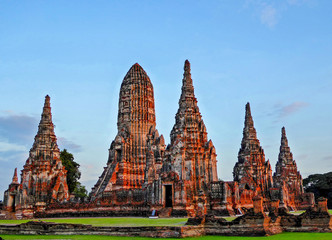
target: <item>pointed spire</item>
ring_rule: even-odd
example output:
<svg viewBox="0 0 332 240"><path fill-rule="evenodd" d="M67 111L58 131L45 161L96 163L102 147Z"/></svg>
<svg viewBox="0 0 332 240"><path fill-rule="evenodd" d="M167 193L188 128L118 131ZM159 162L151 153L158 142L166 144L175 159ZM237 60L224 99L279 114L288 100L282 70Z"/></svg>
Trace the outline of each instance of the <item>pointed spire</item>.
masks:
<svg viewBox="0 0 332 240"><path fill-rule="evenodd" d="M187 102L188 104L188 100L192 102L194 100L195 103L197 101L195 97L194 92L193 82L191 77L191 73L190 62L187 60L186 59L184 66L184 71L182 83L182 90L180 99L179 104L180 104L180 108L182 107L186 108L189 107L185 104L181 104L181 102Z"/></svg>
<svg viewBox="0 0 332 240"><path fill-rule="evenodd" d="M288 145L288 140L286 136L286 134L285 127L282 127L281 134L282 132L281 141L280 150L279 154L278 161L283 162L289 162L287 163L293 162L293 158L292 154Z"/></svg>
<svg viewBox="0 0 332 240"><path fill-rule="evenodd" d="M190 64L189 60L185 60L185 64L184 67L185 73L186 73L190 74L191 68L190 69Z"/></svg>
<svg viewBox="0 0 332 240"><path fill-rule="evenodd" d="M45 98L44 108L50 108L50 99L49 95L46 95Z"/></svg>
<svg viewBox="0 0 332 240"><path fill-rule="evenodd" d="M250 104L251 103L247 102L246 107L246 117L249 116L247 117L251 117L251 113Z"/></svg>
<svg viewBox="0 0 332 240"><path fill-rule="evenodd" d="M250 103L248 102L245 107L245 127L251 128L254 127L253 119L251 115Z"/></svg>
<svg viewBox="0 0 332 240"><path fill-rule="evenodd" d="M18 184L17 170L17 168L15 168L14 173L12 180L12 184Z"/></svg>
<svg viewBox="0 0 332 240"><path fill-rule="evenodd" d="M238 161L234 167L233 174L234 180L239 182L240 191L243 191L240 189L245 189L247 184L253 189L260 189L263 191L263 195L268 194L268 188L271 184L272 175L271 166L269 160L265 162L265 156L263 148L260 145L254 125L253 119L251 115L250 105L248 101L245 107L245 119L243 132L243 136L240 149L238 155Z"/></svg>
<svg viewBox="0 0 332 240"><path fill-rule="evenodd" d="M286 136L286 134L285 127L282 127L282 132L281 143L281 147L288 147L288 140Z"/></svg>
<svg viewBox="0 0 332 240"><path fill-rule="evenodd" d="M282 127L281 132L281 140L280 151L278 156L278 160L276 164L276 170L273 177L274 178L275 186L278 187L285 185L289 192L297 195L303 193L302 177L301 176L297 169L297 166L292 154L288 145L288 139L287 139L285 127Z"/></svg>
<svg viewBox="0 0 332 240"><path fill-rule="evenodd" d="M52 115L51 110L50 99L49 95L46 95L43 110L41 115L41 119L38 126L38 131L35 137L35 140L33 144L33 148L30 151L34 152L38 149L43 149L44 155L45 153L45 145L48 145L49 148L48 151L54 151L58 153L59 151L57 144L57 139L54 132L54 125L52 121Z"/></svg>
<svg viewBox="0 0 332 240"><path fill-rule="evenodd" d="M49 95L46 95L45 98L45 100L42 115L41 113L41 118L40 125L52 123L52 116L51 112L50 99Z"/></svg>
<svg viewBox="0 0 332 240"><path fill-rule="evenodd" d="M257 139L257 135L256 131L254 127L254 124L253 119L251 114L250 103L248 102L245 107L245 120L243 132L243 139Z"/></svg>

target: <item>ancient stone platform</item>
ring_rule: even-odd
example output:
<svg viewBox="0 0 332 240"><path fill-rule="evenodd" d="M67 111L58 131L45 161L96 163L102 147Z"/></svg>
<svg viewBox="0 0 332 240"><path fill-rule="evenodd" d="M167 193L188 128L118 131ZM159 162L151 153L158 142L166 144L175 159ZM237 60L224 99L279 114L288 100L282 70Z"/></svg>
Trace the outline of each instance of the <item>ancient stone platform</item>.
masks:
<svg viewBox="0 0 332 240"><path fill-rule="evenodd" d="M185 226L131 227L109 227L105 226L101 227L97 226L78 224L65 224L37 221L32 221L17 225L0 225L0 234L15 234L38 235L98 235L139 237L151 237L176 238L191 237L207 235L240 236L261 236L278 234L284 232L330 232L332 238L332 216L328 213L327 206L327 199L319 198L317 206L299 215L295 215L289 214L285 208L278 208L276 203L276 208L271 210L268 214L263 211L263 197L256 197L254 200L254 207L244 215L237 218L230 222L222 218L211 215L209 216L190 218Z"/></svg>

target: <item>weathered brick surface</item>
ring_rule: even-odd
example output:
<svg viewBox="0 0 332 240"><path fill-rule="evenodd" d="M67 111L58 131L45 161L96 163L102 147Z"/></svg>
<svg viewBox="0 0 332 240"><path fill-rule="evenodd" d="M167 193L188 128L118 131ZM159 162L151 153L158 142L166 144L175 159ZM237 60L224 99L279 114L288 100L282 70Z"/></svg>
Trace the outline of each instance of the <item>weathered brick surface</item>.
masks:
<svg viewBox="0 0 332 240"><path fill-rule="evenodd" d="M242 141L233 173L234 181L222 181L218 179L216 151L212 141L208 139L206 127L200 112L194 92L190 63L186 59L185 64L178 110L175 116L175 123L170 134L170 143L166 148L163 136L158 133L156 126L153 86L147 74L139 64L134 64L125 75L120 89L117 128L118 132L110 147L107 164L92 190L90 198L80 202L68 202L69 195L66 180L66 172L60 161L52 119L49 96L46 96L42 117L34 143L21 175L21 182L18 181L16 170L11 184L5 194L5 209L9 212L14 212L11 216L22 215L26 217L39 216L113 216L118 215L145 216L153 210L157 210L160 216L189 216L204 220L206 215L215 215L220 216L246 213L249 209L254 207L255 198L261 197L261 212L269 210L273 213L272 218L277 216L278 203L282 208L307 208L314 205L313 194L303 193L302 179L290 150L284 127L282 131L281 146L275 174L272 179L272 171L269 161L265 161L265 155L258 139L249 103L245 106L245 118Z"/></svg>
<svg viewBox="0 0 332 240"><path fill-rule="evenodd" d="M272 170L269 161L265 161L265 155L263 150L257 137L256 129L254 127L254 123L251 114L250 104L247 102L246 107L245 120L243 132L243 136L240 149L238 155L238 161L235 165L233 171L234 181L238 182L239 194L239 205L242 206L248 205L249 207L252 200L251 200L254 195L262 195L265 199L268 195L269 190L272 186L273 182L272 177Z"/></svg>
<svg viewBox="0 0 332 240"><path fill-rule="evenodd" d="M23 168L21 175L21 181L19 185L16 169L14 175L13 180L5 194L5 199L4 206L7 211L20 211L23 213L31 214L31 211L42 210L48 203L55 202L62 202L69 199L69 194L66 180L67 172L60 159L60 152L57 143L57 139L54 132L54 126L52 121L52 117L50 103L50 98L47 94L45 101L41 118L32 148L30 149L29 156Z"/></svg>
<svg viewBox="0 0 332 240"><path fill-rule="evenodd" d="M149 77L140 65L136 63L130 69L124 78L121 86L119 100L118 125L118 133L111 145L107 165L99 179L93 188L91 194L92 199L100 198L109 194L109 198L116 197L118 204L127 204L128 190L138 189L138 191L132 193L138 202L141 195L142 200L144 203L145 192L139 192L143 187L144 182L151 182L156 179L156 174L159 170L161 166L161 160L165 149L163 135L159 136L156 126L153 87ZM119 190L115 195L114 190Z"/></svg>
<svg viewBox="0 0 332 240"><path fill-rule="evenodd" d="M212 182L218 180L216 161L216 151L212 141L207 139L207 131L197 104L197 100L195 96L189 60L185 60L184 73L182 83L182 89L179 103L179 107L175 117L175 123L170 135L171 142L166 151L161 173L161 186L168 185L172 187L172 193L173 209L182 210L186 210L190 216L197 215L202 216L206 214L206 210L208 191ZM165 200L163 197L162 202L165 206Z"/></svg>
<svg viewBox="0 0 332 240"><path fill-rule="evenodd" d="M303 190L302 177L300 173L297 169L297 166L292 154L288 145L288 140L286 136L286 132L284 126L282 129L281 143L280 150L277 163L276 164L276 170L273 176L274 182L274 187L279 189L280 198L282 207L289 207L295 209L299 207L300 198L304 192Z"/></svg>

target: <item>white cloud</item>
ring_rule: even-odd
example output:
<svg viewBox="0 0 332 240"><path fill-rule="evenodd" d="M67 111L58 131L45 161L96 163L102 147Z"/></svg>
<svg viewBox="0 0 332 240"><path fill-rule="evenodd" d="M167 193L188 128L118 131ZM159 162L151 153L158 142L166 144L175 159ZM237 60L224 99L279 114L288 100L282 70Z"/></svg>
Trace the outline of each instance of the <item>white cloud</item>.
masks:
<svg viewBox="0 0 332 240"><path fill-rule="evenodd" d="M315 0L280 0L276 1L270 0L246 0L242 7L246 9L253 11L254 15L259 18L261 23L267 27L272 28L277 25L282 16L286 11L290 11L294 8L304 6L310 7L310 6L314 5Z"/></svg>
<svg viewBox="0 0 332 240"><path fill-rule="evenodd" d="M279 117L282 118L292 114L298 111L303 108L308 106L309 104L305 102L303 102L297 101L299 102L294 102L291 104L285 106L280 109L280 112Z"/></svg>
<svg viewBox="0 0 332 240"><path fill-rule="evenodd" d="M26 147L25 146L11 143L4 142L0 142L0 152L17 151L27 151Z"/></svg>
<svg viewBox="0 0 332 240"><path fill-rule="evenodd" d="M35 133L37 132L38 118L27 115L20 115L16 114L12 111L9 110L5 116L0 115L0 137L7 140L9 142L22 144L29 145L32 141Z"/></svg>
<svg viewBox="0 0 332 240"><path fill-rule="evenodd" d="M278 22L277 17L277 9L274 7L270 5L265 5L261 11L261 13L260 18L262 23L267 26L271 28L275 26L277 23Z"/></svg>
<svg viewBox="0 0 332 240"><path fill-rule="evenodd" d="M310 104L306 102L298 101L296 101L286 105L281 103L275 104L275 105L272 109L271 107L271 112L268 112L266 116L274 118L274 123L276 123L285 118L294 114L295 114L300 111L304 108L308 107Z"/></svg>

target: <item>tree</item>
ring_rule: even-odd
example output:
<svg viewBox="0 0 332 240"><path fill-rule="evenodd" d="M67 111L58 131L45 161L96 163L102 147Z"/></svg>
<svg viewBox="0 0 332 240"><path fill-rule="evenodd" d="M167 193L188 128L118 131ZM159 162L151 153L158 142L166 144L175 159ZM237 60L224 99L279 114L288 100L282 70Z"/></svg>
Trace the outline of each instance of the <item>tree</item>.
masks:
<svg viewBox="0 0 332 240"><path fill-rule="evenodd" d="M304 188L306 192L310 192L314 193L315 197L316 200L320 197L324 197L328 199L328 208L332 209L332 172L327 172L329 173L321 174L316 174L310 175L306 178L303 181Z"/></svg>
<svg viewBox="0 0 332 240"><path fill-rule="evenodd" d="M79 180L81 176L81 172L79 170L80 165L76 162L74 160L74 156L65 149L60 152L60 158L62 162L62 163L67 171L67 182L68 188L70 193L72 193L77 197L82 198L87 196L87 191L83 185L77 180Z"/></svg>
<svg viewBox="0 0 332 240"><path fill-rule="evenodd" d="M86 186L81 185L81 183L78 183L76 186L75 191L74 189L74 193L77 198L81 198L81 199L85 197L87 197L87 191L85 187Z"/></svg>

